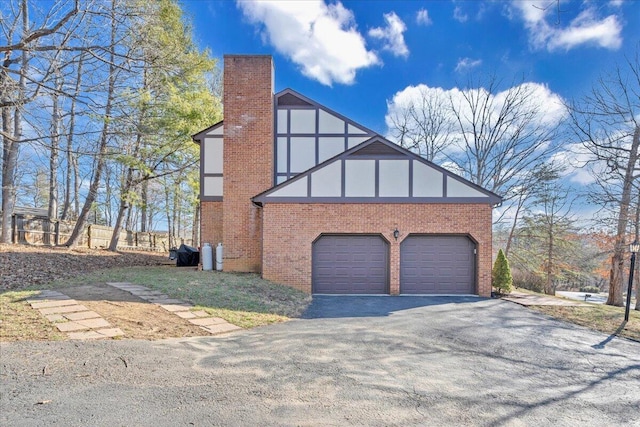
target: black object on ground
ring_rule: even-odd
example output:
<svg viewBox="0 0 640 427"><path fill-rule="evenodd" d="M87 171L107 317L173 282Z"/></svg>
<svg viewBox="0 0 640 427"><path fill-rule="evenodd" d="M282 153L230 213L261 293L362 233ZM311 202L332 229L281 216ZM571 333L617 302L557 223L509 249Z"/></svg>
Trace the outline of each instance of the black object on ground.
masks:
<svg viewBox="0 0 640 427"><path fill-rule="evenodd" d="M197 266L199 262L200 257L200 253L198 249L194 247L188 246L182 243L177 252L177 260L176 264L178 267L185 266Z"/></svg>

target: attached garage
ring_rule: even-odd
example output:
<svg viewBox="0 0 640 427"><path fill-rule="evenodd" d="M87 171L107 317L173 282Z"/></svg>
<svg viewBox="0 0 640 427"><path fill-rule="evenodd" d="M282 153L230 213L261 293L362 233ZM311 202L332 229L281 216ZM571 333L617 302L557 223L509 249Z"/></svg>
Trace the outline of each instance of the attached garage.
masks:
<svg viewBox="0 0 640 427"><path fill-rule="evenodd" d="M389 294L389 245L380 235L322 235L313 243L312 254L312 292L320 294Z"/></svg>
<svg viewBox="0 0 640 427"><path fill-rule="evenodd" d="M476 294L475 277L475 268L476 244L466 236L452 235L413 235L407 237L402 243L400 249L400 294Z"/></svg>

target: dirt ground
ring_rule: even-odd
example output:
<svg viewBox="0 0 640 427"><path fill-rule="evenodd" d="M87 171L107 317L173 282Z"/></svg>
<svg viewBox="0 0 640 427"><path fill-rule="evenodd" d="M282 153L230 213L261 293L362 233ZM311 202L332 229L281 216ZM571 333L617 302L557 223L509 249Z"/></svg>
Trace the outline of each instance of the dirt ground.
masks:
<svg viewBox="0 0 640 427"><path fill-rule="evenodd" d="M187 337L209 335L206 331L182 318L159 307L124 291L105 284L93 284L62 289L60 291L79 302L90 310L100 314L113 326L121 329L124 333L124 337L136 339L158 339L174 337Z"/></svg>
<svg viewBox="0 0 640 427"><path fill-rule="evenodd" d="M117 267L153 265L161 265L171 263L165 254L141 252L126 252L114 253L102 250L54 248L14 245L0 245L0 294L5 291L19 291L27 288L46 289L46 284L55 279L62 279L95 270ZM63 288L59 290L101 316L114 327L119 328L124 332L124 338L153 340L174 337L187 337L209 335L206 331L182 318L127 292L102 283L87 283L86 285ZM4 317L15 321L22 318L24 325L10 332L8 324L3 324L2 341L13 341L25 339L46 340L54 336L65 336L57 331L54 324L46 319L23 300L3 305ZM43 333L39 333L37 328L44 329Z"/></svg>
<svg viewBox="0 0 640 427"><path fill-rule="evenodd" d="M168 264L168 253L145 252L133 251L120 252L83 248L52 247L0 244L0 291L7 290L19 290L51 282L56 279L61 279L96 270L118 267L154 265Z"/></svg>

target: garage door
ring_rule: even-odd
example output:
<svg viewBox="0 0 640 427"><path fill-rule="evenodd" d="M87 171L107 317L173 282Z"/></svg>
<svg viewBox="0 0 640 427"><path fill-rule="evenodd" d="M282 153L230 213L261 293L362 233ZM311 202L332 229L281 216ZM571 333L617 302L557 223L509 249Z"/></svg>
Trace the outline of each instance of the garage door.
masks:
<svg viewBox="0 0 640 427"><path fill-rule="evenodd" d="M400 293L405 294L475 294L475 244L466 236L416 236L407 236L401 245Z"/></svg>
<svg viewBox="0 0 640 427"><path fill-rule="evenodd" d="M321 237L313 244L312 263L312 283L313 293L340 294L381 294L388 293L388 245L380 236L362 235L326 235Z"/></svg>

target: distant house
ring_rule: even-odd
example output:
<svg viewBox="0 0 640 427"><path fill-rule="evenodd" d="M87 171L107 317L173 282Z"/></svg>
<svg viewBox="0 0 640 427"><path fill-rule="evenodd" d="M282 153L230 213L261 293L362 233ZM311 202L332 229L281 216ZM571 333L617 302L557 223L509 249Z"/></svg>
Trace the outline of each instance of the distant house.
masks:
<svg viewBox="0 0 640 427"><path fill-rule="evenodd" d="M290 89L273 94L273 65L271 56L226 55L224 59L224 120L192 136L201 148L201 240L215 245L222 241L224 248L224 270L261 273L264 278L309 292L323 294L471 294L489 296L491 291L492 207L501 201L500 197L392 143L369 129Z"/></svg>

